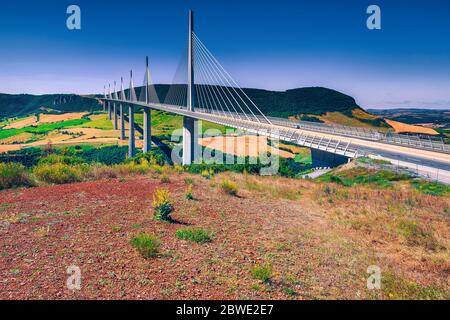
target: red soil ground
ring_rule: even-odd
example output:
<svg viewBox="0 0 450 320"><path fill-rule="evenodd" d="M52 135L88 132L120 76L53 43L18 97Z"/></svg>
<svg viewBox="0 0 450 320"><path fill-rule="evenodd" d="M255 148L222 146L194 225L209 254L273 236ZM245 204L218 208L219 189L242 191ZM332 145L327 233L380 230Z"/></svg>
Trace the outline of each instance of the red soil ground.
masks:
<svg viewBox="0 0 450 320"><path fill-rule="evenodd" d="M321 204L311 200L318 188L306 181L289 182L294 191L286 190L283 196L246 190L240 186L239 198L223 194L217 187L218 180L206 180L195 176L194 201L186 200L184 196L186 186L183 180L184 175L172 174L170 183L162 184L158 176L146 176L25 189L4 191L0 192L0 299L223 299L244 298L257 299L366 298L375 297L366 289L367 267L375 263L391 270L402 271L409 277L425 285L445 285L448 261L437 265L422 258L427 255L393 240L379 238L374 230L367 234L340 224L329 217L336 204ZM161 186L170 189L176 210L173 217L181 223L171 224L152 220L152 191ZM130 238L141 232L153 233L162 239L161 256L145 260L130 244ZM178 239L174 233L188 224L214 232L213 243L198 244ZM81 290L71 291L66 288L67 268L73 264L81 268ZM255 279L250 271L253 266L269 262L273 268L272 282L264 283ZM379 201L370 199L370 192L363 191L361 198L377 207ZM279 178L265 184L249 183L253 187L278 186ZM442 207L448 200L432 200L428 206ZM445 225L449 221L438 217L438 223ZM302 192L300 199L293 196L293 191ZM376 192L380 201L385 194ZM357 200L345 203L346 208Z"/></svg>

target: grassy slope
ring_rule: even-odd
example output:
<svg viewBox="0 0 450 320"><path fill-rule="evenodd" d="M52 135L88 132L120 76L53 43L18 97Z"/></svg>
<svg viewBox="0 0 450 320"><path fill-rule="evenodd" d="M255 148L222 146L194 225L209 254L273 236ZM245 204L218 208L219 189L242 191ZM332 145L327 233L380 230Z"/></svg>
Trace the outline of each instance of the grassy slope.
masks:
<svg viewBox="0 0 450 320"><path fill-rule="evenodd" d="M226 173L214 176L209 180L193 175L176 173L166 167L164 172L170 181L164 183L156 170L140 177L126 175L121 178L50 187L4 191L0 200L0 218L9 222L4 238L4 258L0 266L5 281L0 283L0 291L17 299L35 298L122 299L149 297L166 299L450 299L447 282L449 234L448 225L449 195L437 197L424 194L401 182L393 188L360 185L351 188L330 183ZM186 228L180 224L161 223L154 220L149 202L156 188L169 189L175 210L172 218L212 233L212 243L197 244L176 238L177 231ZM83 269L83 290L72 292L59 290L58 272L72 255L71 247L76 247L79 255L74 262ZM152 234L162 241L157 258L145 259L131 245L129 240L143 233ZM379 266L382 271L382 290L367 290L367 267L373 265ZM223 193L220 187L225 179L237 185L239 198ZM193 190L194 202L185 199L186 181L196 184ZM35 271L43 268L47 271L43 274ZM264 281L258 275L265 271ZM22 233L28 237L16 237Z"/></svg>
<svg viewBox="0 0 450 320"><path fill-rule="evenodd" d="M45 107L64 112L87 111L92 111L100 109L100 106L95 99L86 98L78 95L55 95L57 94L34 96L36 95L15 95L1 94L0 92L0 117L7 117L9 118L26 115L33 113L38 112L41 107Z"/></svg>

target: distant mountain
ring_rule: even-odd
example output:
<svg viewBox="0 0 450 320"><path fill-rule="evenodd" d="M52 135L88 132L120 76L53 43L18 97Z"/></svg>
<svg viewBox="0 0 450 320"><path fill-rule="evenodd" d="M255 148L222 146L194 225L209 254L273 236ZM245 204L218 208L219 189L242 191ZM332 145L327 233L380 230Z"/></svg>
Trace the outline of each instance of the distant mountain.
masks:
<svg viewBox="0 0 450 320"><path fill-rule="evenodd" d="M326 121L345 124L350 124L358 126L369 126L389 128L391 127L382 119L369 114L356 104L355 99L340 92L331 89L320 87L307 87L281 91L273 91L250 88L242 89L253 101L265 115L287 118L294 117L305 120L322 122ZM168 90L168 85L156 85L155 87L159 97L165 97ZM342 117L325 117L331 113L339 113ZM139 88L136 93L139 97Z"/></svg>
<svg viewBox="0 0 450 320"><path fill-rule="evenodd" d="M243 90L251 98L264 114L269 116L286 117L294 117L310 121L329 122L334 122L346 124L353 124L359 126L365 125L379 127L389 127L383 120L367 113L357 105L353 98L337 91L321 87L307 87L281 91L273 91L249 88ZM37 112L39 109L46 108L62 112L85 111L96 110L100 108L96 100L76 95L59 95L55 94L38 96L30 95L16 95L0 94L0 117L14 117ZM169 85L155 85L158 96L162 102L169 89ZM138 98L141 88L136 88Z"/></svg>
<svg viewBox="0 0 450 320"><path fill-rule="evenodd" d="M424 109L402 108L396 109L373 109L367 110L373 114L384 118L388 118L393 120L403 122L409 124L418 124L436 128L450 129L450 110L440 110Z"/></svg>

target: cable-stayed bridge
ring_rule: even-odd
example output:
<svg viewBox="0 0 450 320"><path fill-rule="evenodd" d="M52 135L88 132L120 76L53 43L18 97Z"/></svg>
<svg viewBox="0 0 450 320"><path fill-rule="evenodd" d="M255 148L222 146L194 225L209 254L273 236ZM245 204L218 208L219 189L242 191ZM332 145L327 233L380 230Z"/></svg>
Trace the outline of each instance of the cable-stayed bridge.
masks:
<svg viewBox="0 0 450 320"><path fill-rule="evenodd" d="M124 81L122 77L119 89L116 82L104 92L103 105L114 125L114 129L120 129L120 139L125 139L125 118L129 124L129 156L134 156L136 151L134 134L135 130L134 112L136 107L142 107L144 115L143 136L143 152L148 152L151 147L151 109L163 111L183 116L183 151L182 162L186 165L190 164L198 158L200 149L198 145L198 121L202 120L235 128L308 147L331 157L336 156L350 159L364 156L386 160L416 172L427 178L450 183L450 146L445 144L440 140L415 136L384 133L372 130L269 117L265 115L218 61L195 33L193 12L190 10L187 47L179 64L173 82L163 100L159 98L151 78L148 57L146 63L146 68L143 85L137 96L133 80L133 72L131 71L128 89L124 90ZM128 118L124 111L128 106Z"/></svg>

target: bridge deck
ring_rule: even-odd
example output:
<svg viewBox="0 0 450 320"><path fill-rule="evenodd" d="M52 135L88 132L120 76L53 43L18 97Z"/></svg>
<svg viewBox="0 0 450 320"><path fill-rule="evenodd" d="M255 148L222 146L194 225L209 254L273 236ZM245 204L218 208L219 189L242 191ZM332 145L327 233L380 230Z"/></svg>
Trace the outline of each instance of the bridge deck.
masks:
<svg viewBox="0 0 450 320"><path fill-rule="evenodd" d="M353 158L365 156L384 159L412 169L435 175L442 181L450 183L450 154L445 150L438 150L428 149L416 144L407 146L397 143L392 143L388 141L376 141L363 137L355 137L347 135L340 135L334 132L323 132L316 130L301 128L289 122L272 121L277 118L271 118L271 124L262 122L231 118L219 114L196 111L192 112L178 106L159 104L148 104L136 101L132 102L110 99L105 99L108 101L134 105L172 113L224 125L275 138L300 145Z"/></svg>

